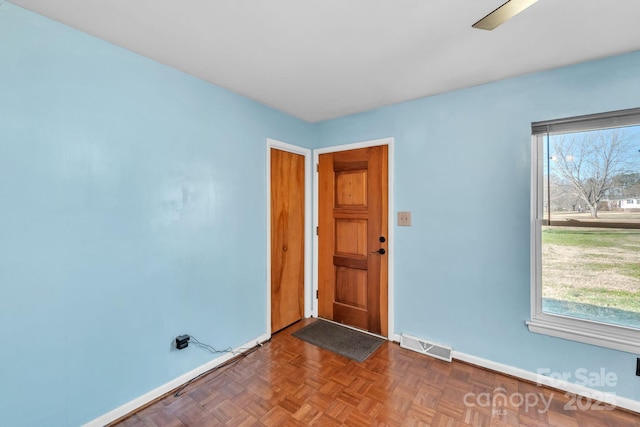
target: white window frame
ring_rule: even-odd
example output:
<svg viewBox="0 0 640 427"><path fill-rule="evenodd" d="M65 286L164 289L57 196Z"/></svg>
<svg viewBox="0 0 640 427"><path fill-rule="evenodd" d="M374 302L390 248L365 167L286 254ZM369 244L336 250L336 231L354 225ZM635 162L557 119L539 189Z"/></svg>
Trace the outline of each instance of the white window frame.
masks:
<svg viewBox="0 0 640 427"><path fill-rule="evenodd" d="M541 278L542 258L541 252L542 248L541 233L542 226L545 221L543 215L543 146L545 136L554 133L564 133L572 131L603 129L640 124L640 108L585 116L533 123L532 128L531 175L531 319L525 322L531 332L543 334L566 339L638 354L640 353L640 329L581 319L573 317L547 313L542 311L542 282Z"/></svg>

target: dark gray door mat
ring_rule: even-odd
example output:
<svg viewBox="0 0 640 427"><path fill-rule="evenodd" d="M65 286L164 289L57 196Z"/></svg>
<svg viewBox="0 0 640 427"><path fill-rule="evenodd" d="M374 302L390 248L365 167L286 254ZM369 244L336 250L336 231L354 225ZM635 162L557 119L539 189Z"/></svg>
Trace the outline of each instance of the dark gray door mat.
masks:
<svg viewBox="0 0 640 427"><path fill-rule="evenodd" d="M376 350L380 347L385 340L371 335L329 322L319 319L292 334L294 336L305 341L353 360L360 362L365 360Z"/></svg>

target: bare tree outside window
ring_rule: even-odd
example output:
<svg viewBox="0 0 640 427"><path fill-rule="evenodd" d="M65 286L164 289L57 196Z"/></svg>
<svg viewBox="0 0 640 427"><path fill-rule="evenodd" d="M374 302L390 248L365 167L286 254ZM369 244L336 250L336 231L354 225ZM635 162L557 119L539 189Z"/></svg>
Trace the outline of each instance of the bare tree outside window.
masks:
<svg viewBox="0 0 640 427"><path fill-rule="evenodd" d="M632 139L624 129L611 129L571 134L566 134L550 138L550 175L556 175L558 184L564 184L565 197L572 196L577 200L583 202L593 218L598 218L599 203L613 196L625 196L625 183L628 187L633 178L637 178L637 170L632 169L633 165L629 155L633 150Z"/></svg>

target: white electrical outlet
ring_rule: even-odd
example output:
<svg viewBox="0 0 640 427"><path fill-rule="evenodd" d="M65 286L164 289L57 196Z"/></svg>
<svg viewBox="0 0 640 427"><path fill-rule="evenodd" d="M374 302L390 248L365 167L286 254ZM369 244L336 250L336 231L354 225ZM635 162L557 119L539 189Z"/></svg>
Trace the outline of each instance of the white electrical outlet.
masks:
<svg viewBox="0 0 640 427"><path fill-rule="evenodd" d="M411 212L405 211L399 211L398 214L398 221L397 219L398 226L411 226Z"/></svg>

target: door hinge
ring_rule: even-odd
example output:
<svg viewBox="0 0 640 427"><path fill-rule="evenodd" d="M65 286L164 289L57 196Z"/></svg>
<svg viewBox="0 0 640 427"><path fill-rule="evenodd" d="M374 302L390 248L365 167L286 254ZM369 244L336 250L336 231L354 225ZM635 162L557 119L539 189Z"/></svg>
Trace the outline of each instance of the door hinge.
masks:
<svg viewBox="0 0 640 427"><path fill-rule="evenodd" d="M316 299L319 299L319 292L320 291L316 290Z"/></svg>
<svg viewBox="0 0 640 427"><path fill-rule="evenodd" d="M319 164L320 163L316 164L316 172L319 172Z"/></svg>
<svg viewBox="0 0 640 427"><path fill-rule="evenodd" d="M318 237L319 233L319 227L316 227L316 234Z"/></svg>

